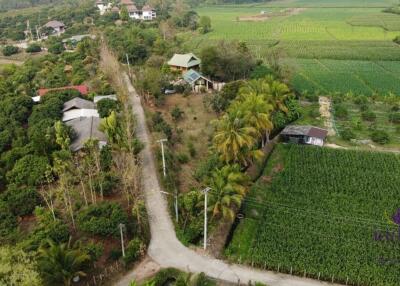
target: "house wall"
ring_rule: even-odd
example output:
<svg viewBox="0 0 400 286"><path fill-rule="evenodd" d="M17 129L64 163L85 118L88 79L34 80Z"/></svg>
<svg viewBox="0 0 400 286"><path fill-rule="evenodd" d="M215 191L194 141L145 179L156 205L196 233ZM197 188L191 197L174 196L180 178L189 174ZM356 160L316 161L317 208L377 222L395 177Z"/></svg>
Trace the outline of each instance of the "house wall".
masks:
<svg viewBox="0 0 400 286"><path fill-rule="evenodd" d="M314 137L308 137L306 140L306 144L309 144L319 146L323 146L324 142L322 139Z"/></svg>
<svg viewBox="0 0 400 286"><path fill-rule="evenodd" d="M143 11L142 14L142 19L145 20L151 20L155 18L156 18L156 12L154 11Z"/></svg>

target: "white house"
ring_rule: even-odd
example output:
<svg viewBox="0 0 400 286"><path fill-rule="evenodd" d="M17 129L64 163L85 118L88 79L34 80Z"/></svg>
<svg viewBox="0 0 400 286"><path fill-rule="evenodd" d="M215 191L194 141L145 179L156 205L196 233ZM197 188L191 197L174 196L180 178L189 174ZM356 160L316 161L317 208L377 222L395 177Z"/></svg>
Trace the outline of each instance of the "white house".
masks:
<svg viewBox="0 0 400 286"><path fill-rule="evenodd" d="M155 9L150 6L146 4L142 9L142 20L152 20L156 18L156 13Z"/></svg>
<svg viewBox="0 0 400 286"><path fill-rule="evenodd" d="M106 1L101 0L97 0L96 3L96 5L100 12L100 15L104 15L105 13L106 12L112 8L112 3L106 3Z"/></svg>

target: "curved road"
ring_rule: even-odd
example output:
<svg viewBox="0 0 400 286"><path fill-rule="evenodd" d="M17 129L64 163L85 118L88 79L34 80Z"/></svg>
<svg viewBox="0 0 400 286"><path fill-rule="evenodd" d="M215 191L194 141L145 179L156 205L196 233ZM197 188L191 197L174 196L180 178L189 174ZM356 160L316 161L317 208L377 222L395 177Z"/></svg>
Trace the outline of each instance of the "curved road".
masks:
<svg viewBox="0 0 400 286"><path fill-rule="evenodd" d="M162 267L173 267L189 272L204 272L210 277L235 283L239 282L247 284L250 280L266 283L271 286L311 286L334 285L310 279L275 273L267 271L259 271L254 269L241 266L228 264L223 261L201 255L187 248L177 239L173 225L169 215L166 202L161 193L161 188L158 179L151 149L150 147L151 143L147 129L144 111L139 97L125 72L124 77L133 111L137 118L137 137L146 145L141 154L142 159L143 186L144 190L147 210L149 216L151 232L151 241L148 251L148 255L157 263ZM128 286L131 281L134 280L134 273L130 272L115 284L121 286Z"/></svg>

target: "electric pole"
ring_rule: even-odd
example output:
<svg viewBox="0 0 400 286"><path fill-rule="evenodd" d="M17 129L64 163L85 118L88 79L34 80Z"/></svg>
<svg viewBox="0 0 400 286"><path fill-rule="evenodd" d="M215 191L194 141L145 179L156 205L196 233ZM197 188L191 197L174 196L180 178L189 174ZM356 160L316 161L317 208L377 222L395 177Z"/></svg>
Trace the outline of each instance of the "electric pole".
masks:
<svg viewBox="0 0 400 286"><path fill-rule="evenodd" d="M119 224L120 232L121 240L122 256L125 257L124 241L123 233L123 229L125 226L125 225L121 223Z"/></svg>
<svg viewBox="0 0 400 286"><path fill-rule="evenodd" d="M203 192L205 196L204 207L204 242L203 246L204 250L206 250L207 244L207 196L208 192L212 189L209 187L206 188L201 191Z"/></svg>
<svg viewBox="0 0 400 286"><path fill-rule="evenodd" d="M164 142L166 142L169 140L167 139L163 139L156 141L159 142L161 144L162 154L163 171L164 179L166 176L166 166L165 162L164 147Z"/></svg>
<svg viewBox="0 0 400 286"><path fill-rule="evenodd" d="M128 68L129 77L131 77L131 72L129 58L127 53L126 56L126 57Z"/></svg>

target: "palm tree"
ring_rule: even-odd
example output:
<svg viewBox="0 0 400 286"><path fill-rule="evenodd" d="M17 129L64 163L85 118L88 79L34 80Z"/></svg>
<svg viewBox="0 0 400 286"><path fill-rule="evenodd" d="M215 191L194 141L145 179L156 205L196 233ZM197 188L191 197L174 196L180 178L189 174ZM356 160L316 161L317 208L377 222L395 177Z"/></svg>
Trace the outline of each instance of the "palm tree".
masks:
<svg viewBox="0 0 400 286"><path fill-rule="evenodd" d="M220 120L217 121L216 132L214 138L214 146L219 153L221 160L227 163L234 162L239 162L245 164L247 164L248 159L251 155L256 142L257 134L257 130L253 127L246 125L242 115L235 112L229 112L223 116Z"/></svg>
<svg viewBox="0 0 400 286"><path fill-rule="evenodd" d="M212 175L208 184L212 190L210 193L210 205L209 209L212 213L212 218L219 217L233 221L235 213L235 209L239 208L247 189L246 189L249 179L245 174L240 171L240 166L236 164L234 165L227 165L220 169L217 169Z"/></svg>
<svg viewBox="0 0 400 286"><path fill-rule="evenodd" d="M264 138L269 139L269 134L273 128L273 124L271 120L271 115L273 111L273 106L264 100L264 98L260 95L251 94L247 96L242 98L242 101L235 101L231 106L232 109L240 110L246 123L250 126L254 127L258 133L258 137L262 140L262 144L264 147Z"/></svg>
<svg viewBox="0 0 400 286"><path fill-rule="evenodd" d="M39 250L39 267L44 279L48 285L63 285L67 286L71 285L71 281L74 277L81 276L87 276L83 271L86 263L90 260L90 256L86 253L78 249L72 249L68 243L57 244L50 240L47 240L47 245L43 245Z"/></svg>

